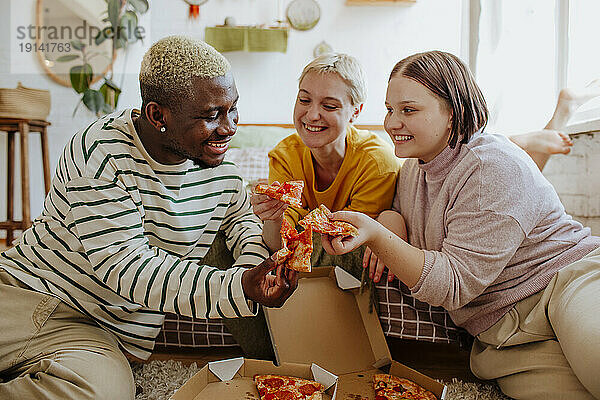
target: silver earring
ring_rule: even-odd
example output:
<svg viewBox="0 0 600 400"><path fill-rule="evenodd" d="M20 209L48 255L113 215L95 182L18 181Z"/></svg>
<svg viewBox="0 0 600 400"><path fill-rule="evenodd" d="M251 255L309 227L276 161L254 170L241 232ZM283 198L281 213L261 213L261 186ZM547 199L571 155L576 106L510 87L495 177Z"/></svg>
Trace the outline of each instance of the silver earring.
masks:
<svg viewBox="0 0 600 400"><path fill-rule="evenodd" d="M164 126L160 128L160 132L162 133L166 132L166 126L165 128Z"/></svg>

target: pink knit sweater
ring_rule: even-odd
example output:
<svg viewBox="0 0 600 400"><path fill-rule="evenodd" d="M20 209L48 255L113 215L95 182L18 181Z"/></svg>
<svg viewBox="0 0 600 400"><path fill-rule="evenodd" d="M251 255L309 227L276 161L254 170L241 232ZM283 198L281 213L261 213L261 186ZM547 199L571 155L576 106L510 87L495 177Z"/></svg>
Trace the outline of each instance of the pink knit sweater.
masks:
<svg viewBox="0 0 600 400"><path fill-rule="evenodd" d="M411 290L415 298L435 306L439 305L447 309L454 322L476 336L494 324L519 301L545 288L556 272L600 246L600 237L591 236L590 229L584 227L567 215L554 189L527 154L503 136L477 133L468 144L458 145L454 150L448 147L429 163L420 163L415 158L404 162L398 181L393 208L401 213L407 222L409 243L426 251L424 269L418 282Z"/></svg>

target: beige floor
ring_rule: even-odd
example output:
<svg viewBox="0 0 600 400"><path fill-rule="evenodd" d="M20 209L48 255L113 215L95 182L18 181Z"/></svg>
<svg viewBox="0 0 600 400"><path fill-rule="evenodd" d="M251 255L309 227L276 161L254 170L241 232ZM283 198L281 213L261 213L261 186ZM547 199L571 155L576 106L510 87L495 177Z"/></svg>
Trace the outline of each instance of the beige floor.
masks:
<svg viewBox="0 0 600 400"><path fill-rule="evenodd" d="M433 378L449 382L454 378L460 379L465 382L481 382L471 372L469 368L469 350L461 349L456 345L452 345L404 340L388 338L388 343L393 358L398 361ZM241 349L235 348L220 348L187 350L157 349L149 360L173 360L180 361L187 365L195 361L200 368L211 361L243 356Z"/></svg>

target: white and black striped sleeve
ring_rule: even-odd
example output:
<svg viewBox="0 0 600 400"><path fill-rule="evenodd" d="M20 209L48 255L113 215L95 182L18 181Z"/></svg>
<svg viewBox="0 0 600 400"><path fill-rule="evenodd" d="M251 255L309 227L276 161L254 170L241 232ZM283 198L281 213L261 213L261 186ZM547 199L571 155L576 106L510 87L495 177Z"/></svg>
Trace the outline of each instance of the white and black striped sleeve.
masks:
<svg viewBox="0 0 600 400"><path fill-rule="evenodd" d="M124 188L118 182L82 177L71 180L67 185L67 197L73 217L75 234L79 237L90 263L91 273L96 275L115 292L133 302L161 312L169 312L196 317L211 318L239 317L256 315L254 311L250 309L243 292L241 282L242 268L232 268L226 271L180 259L159 248L150 245L145 234L139 206Z"/></svg>
<svg viewBox="0 0 600 400"><path fill-rule="evenodd" d="M240 180L232 197L231 202L228 208L221 228L225 231L227 239L227 247L232 250L235 261L234 266L256 266L269 257L269 251L262 237L262 223L252 210L248 193L243 186L243 182Z"/></svg>

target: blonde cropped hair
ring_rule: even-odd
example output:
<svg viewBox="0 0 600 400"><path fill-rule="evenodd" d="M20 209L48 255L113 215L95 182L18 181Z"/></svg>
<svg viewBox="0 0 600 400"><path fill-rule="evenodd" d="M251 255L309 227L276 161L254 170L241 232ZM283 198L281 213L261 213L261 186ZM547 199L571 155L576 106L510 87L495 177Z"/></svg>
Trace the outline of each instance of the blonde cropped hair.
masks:
<svg viewBox="0 0 600 400"><path fill-rule="evenodd" d="M151 46L144 56L140 68L139 78L142 100L144 105L153 100L162 105L179 108L182 99L193 99L192 84L192 78L196 77L205 78L212 78L225 75L231 68L230 64L226 58L211 46L200 40L182 36L170 36L159 40Z"/></svg>
<svg viewBox="0 0 600 400"><path fill-rule="evenodd" d="M366 83L364 73L357 59L349 55L341 53L326 53L316 58L304 67L298 82L301 83L305 76L310 72L325 73L335 73L339 75L346 84L349 90L350 99L353 106L364 103L366 99Z"/></svg>

